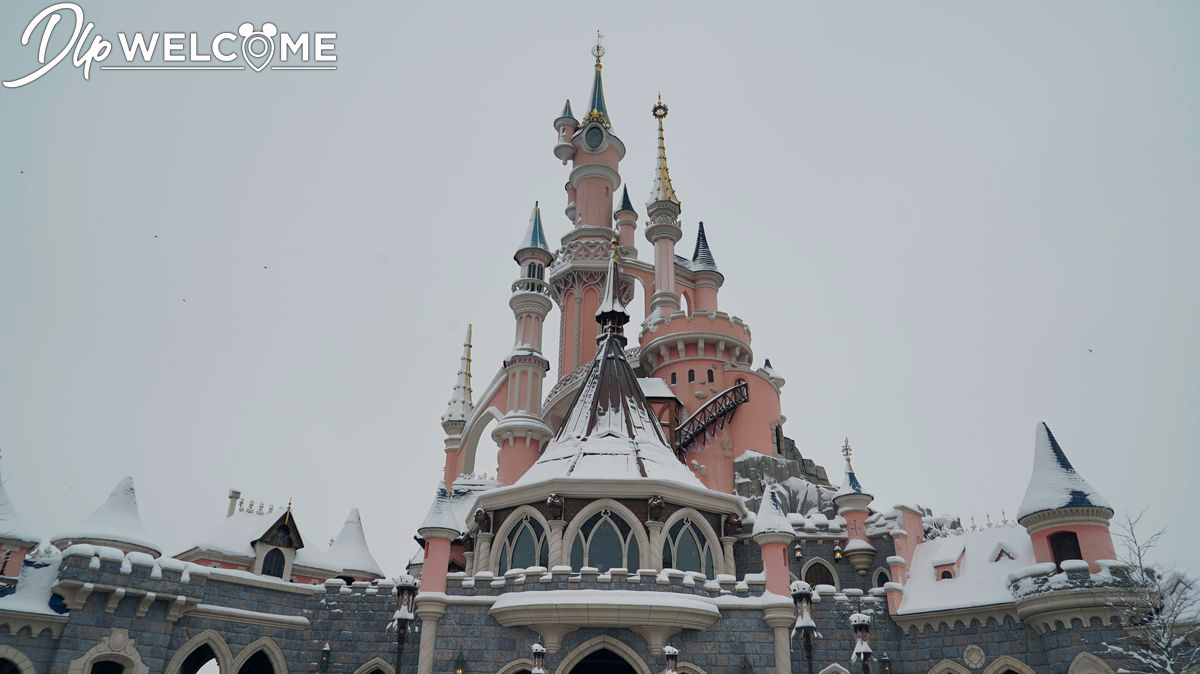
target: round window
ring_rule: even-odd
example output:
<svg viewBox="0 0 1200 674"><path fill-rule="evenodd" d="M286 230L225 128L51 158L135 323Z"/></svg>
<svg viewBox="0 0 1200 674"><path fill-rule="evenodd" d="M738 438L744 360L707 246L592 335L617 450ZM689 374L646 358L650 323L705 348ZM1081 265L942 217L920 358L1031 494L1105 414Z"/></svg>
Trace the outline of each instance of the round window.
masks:
<svg viewBox="0 0 1200 674"><path fill-rule="evenodd" d="M604 140L604 131L598 126L593 126L585 132L585 141L588 148L592 150L598 149Z"/></svg>

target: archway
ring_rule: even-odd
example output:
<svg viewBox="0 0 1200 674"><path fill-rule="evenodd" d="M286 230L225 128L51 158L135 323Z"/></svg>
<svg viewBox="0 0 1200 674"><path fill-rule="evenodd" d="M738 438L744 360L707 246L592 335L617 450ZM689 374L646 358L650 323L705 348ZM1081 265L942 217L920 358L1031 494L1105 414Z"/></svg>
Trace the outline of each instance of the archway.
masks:
<svg viewBox="0 0 1200 674"><path fill-rule="evenodd" d="M242 665L237 674L276 674L271 660L264 651L259 651L252 656Z"/></svg>
<svg viewBox="0 0 1200 674"><path fill-rule="evenodd" d="M212 647L206 643L197 648L185 658L179 669L180 674L214 674L220 672L219 666L216 654Z"/></svg>
<svg viewBox="0 0 1200 674"><path fill-rule="evenodd" d="M606 648L602 648L593 652L585 657L570 670L570 674L636 674L636 670L620 656Z"/></svg>

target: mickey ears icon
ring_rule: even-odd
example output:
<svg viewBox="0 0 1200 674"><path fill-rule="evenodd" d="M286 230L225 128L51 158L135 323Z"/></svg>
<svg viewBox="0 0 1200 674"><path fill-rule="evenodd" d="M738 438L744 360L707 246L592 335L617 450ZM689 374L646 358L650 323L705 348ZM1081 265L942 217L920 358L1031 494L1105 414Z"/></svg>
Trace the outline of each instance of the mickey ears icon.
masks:
<svg viewBox="0 0 1200 674"><path fill-rule="evenodd" d="M247 38L256 33L252 23L247 22L242 24L237 31L243 38ZM258 32L269 38L276 36L278 32L276 26L272 23L268 22L263 24L262 30Z"/></svg>

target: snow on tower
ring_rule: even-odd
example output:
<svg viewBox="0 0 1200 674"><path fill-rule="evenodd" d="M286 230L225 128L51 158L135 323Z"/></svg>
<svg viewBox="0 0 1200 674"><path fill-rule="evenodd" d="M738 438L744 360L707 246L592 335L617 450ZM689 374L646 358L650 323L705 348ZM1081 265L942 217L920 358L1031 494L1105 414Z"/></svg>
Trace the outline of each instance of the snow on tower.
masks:
<svg viewBox="0 0 1200 674"><path fill-rule="evenodd" d="M343 574L359 579L369 580L384 577L384 573L368 547L358 508L353 508L349 512L341 530L329 548L327 555L331 561L339 565L342 569Z"/></svg>
<svg viewBox="0 0 1200 674"><path fill-rule="evenodd" d="M695 312L716 312L718 308L718 292L723 283L724 278L718 268L709 246L703 221L698 226L695 249L692 257L690 266L693 273L693 282L695 286Z"/></svg>
<svg viewBox="0 0 1200 674"><path fill-rule="evenodd" d="M861 576L866 574L876 554L876 548L872 545L866 532L866 520L869 514L869 506L874 497L863 490L851 463L852 449L846 437L842 447L842 452L845 458L845 477L842 485L835 495L833 501L839 512L846 520L846 528L847 536L844 554Z"/></svg>
<svg viewBox="0 0 1200 674"><path fill-rule="evenodd" d="M149 540L140 518L133 478L127 476L119 481L105 502L75 528L54 536L50 542L61 550L72 544L82 543L115 547L127 552L138 551L157 557L161 554L160 549Z"/></svg>
<svg viewBox="0 0 1200 674"><path fill-rule="evenodd" d="M471 386L471 367L472 325L468 324L464 341L456 382L444 413L441 418L442 424L448 435L455 428L461 431L461 426L474 409Z"/></svg>
<svg viewBox="0 0 1200 674"><path fill-rule="evenodd" d="M794 530L789 521L779 485L772 484L765 486L759 509L756 515L751 536L760 547L763 568L766 575L766 588L768 592L784 596L788 595L789 580L787 546L795 537Z"/></svg>
<svg viewBox="0 0 1200 674"><path fill-rule="evenodd" d="M1086 560L1093 571L1098 570L1097 560L1114 559L1116 555L1108 525L1115 511L1108 503L1075 469L1045 422L1036 425L1033 468L1028 486L1018 512L1018 521L1031 536L1037 561L1059 564L1065 560L1076 559Z"/></svg>

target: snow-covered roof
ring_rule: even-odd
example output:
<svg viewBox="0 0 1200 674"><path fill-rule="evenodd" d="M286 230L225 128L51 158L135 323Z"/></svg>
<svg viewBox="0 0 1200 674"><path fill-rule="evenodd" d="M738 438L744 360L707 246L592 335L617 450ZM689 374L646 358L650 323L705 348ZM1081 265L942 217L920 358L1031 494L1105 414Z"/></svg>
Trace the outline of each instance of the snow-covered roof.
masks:
<svg viewBox="0 0 1200 674"><path fill-rule="evenodd" d="M65 541L108 541L131 544L160 553L160 549L156 544L151 543L140 519L133 479L127 476L118 482L105 502L77 526L52 538L54 542Z"/></svg>
<svg viewBox="0 0 1200 674"><path fill-rule="evenodd" d="M332 562L340 566L342 570L360 571L381 576L385 575L370 551L366 541L359 511L356 507L350 511L340 532L329 548L328 557Z"/></svg>
<svg viewBox="0 0 1200 674"><path fill-rule="evenodd" d="M441 418L442 422L465 421L471 414L474 408L472 400L471 381L471 337L472 327L468 324L455 385L445 411Z"/></svg>
<svg viewBox="0 0 1200 674"><path fill-rule="evenodd" d="M1035 448L1032 475L1018 513L1018 520L1041 511L1072 507L1095 507L1112 509L1111 507L1082 476L1078 474L1068 459L1045 422L1038 422L1035 432Z"/></svg>
<svg viewBox="0 0 1200 674"><path fill-rule="evenodd" d="M24 561L16 587L12 593L0 597L0 610L56 616L66 612L64 605L59 612L50 607L54 586L57 581L62 555L56 548L50 547L42 553L31 555Z"/></svg>
<svg viewBox="0 0 1200 674"><path fill-rule="evenodd" d="M536 201L535 205L531 213L528 228L519 245L519 249L530 248L538 248L544 250L549 251L549 247L545 236L540 214L540 209Z"/></svg>
<svg viewBox="0 0 1200 674"><path fill-rule="evenodd" d="M781 533L794 534L793 527L790 523L779 489L776 485L766 485L760 505L754 520L752 534L756 535L772 533Z"/></svg>
<svg viewBox="0 0 1200 674"><path fill-rule="evenodd" d="M650 377L648 378L638 378L637 381L646 398L669 398L679 400L668 384L662 379L658 377Z"/></svg>
<svg viewBox="0 0 1200 674"><path fill-rule="evenodd" d="M445 529L463 532L468 525L468 519L474 513L476 501L480 494L498 486L497 482L492 479L460 476L448 491L443 483L439 483L437 493L418 529Z"/></svg>
<svg viewBox="0 0 1200 674"><path fill-rule="evenodd" d="M691 262L691 268L694 270L706 270L717 271L718 269L708 244L703 222L699 222L695 248Z"/></svg>
<svg viewBox="0 0 1200 674"><path fill-rule="evenodd" d="M26 528L3 484L4 480L0 479L0 539L4 539L24 542L35 545L40 541L40 537L33 534L31 530Z"/></svg>
<svg viewBox="0 0 1200 674"><path fill-rule="evenodd" d="M920 543L915 549L904 586L903 599L898 614L907 614L1009 603L1014 601L1007 578L1009 573L1036 563L1031 540L1025 528L1014 524L981 529L976 531L964 531L961 535L935 538ZM957 572L953 578L940 579L934 567L958 561ZM1002 549L1008 554L999 554Z"/></svg>

